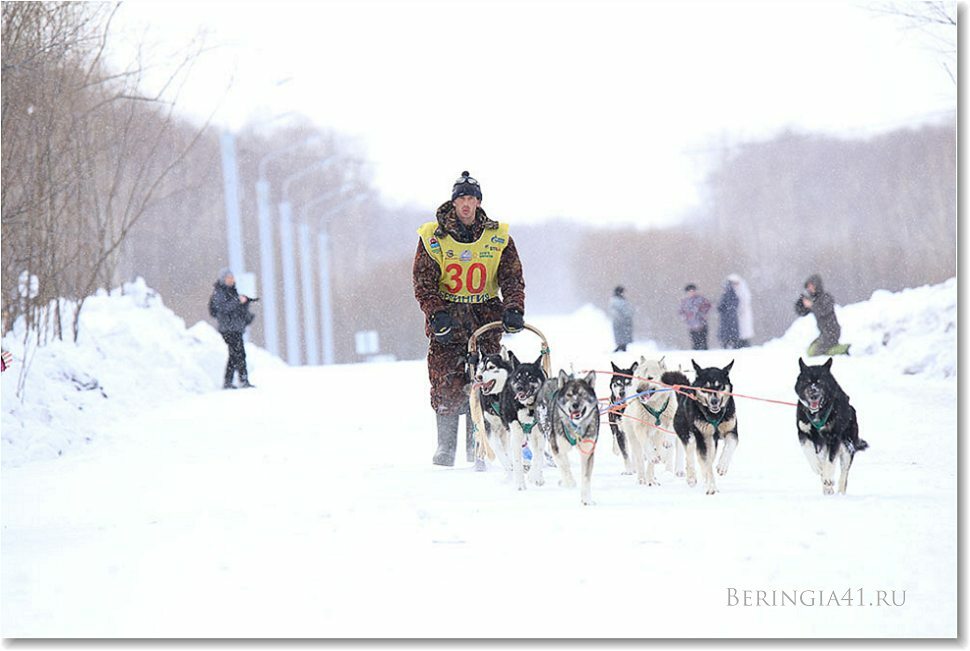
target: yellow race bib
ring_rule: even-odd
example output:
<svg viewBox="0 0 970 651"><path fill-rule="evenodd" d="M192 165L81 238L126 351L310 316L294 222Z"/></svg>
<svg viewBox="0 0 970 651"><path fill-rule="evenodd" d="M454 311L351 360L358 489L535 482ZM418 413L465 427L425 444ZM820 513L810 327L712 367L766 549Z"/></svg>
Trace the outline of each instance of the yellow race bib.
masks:
<svg viewBox="0 0 970 651"><path fill-rule="evenodd" d="M498 269L501 256L508 243L508 224L500 223L498 229L486 229L477 241L470 243L458 242L449 235L440 238L436 236L437 222L427 222L417 230L427 252L438 262L441 273L439 279L439 294L446 302L479 303L498 297Z"/></svg>

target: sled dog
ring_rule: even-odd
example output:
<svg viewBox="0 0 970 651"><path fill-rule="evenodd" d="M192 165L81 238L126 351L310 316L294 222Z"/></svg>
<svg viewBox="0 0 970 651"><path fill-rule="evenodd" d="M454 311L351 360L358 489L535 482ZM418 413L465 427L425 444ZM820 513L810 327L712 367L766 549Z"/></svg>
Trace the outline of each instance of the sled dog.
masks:
<svg viewBox="0 0 970 651"><path fill-rule="evenodd" d="M583 378L577 378L560 370L558 377L548 380L542 388L537 411L541 428L548 440L561 475L560 485L569 488L575 487L576 483L571 471L568 455L570 448L579 447L581 461L581 500L584 505L592 505L591 492L591 479L595 447L598 438L600 418L597 398L594 390L595 372L591 372Z"/></svg>
<svg viewBox="0 0 970 651"><path fill-rule="evenodd" d="M674 429L686 449L686 473L688 485L693 486L697 483L694 465L695 454L699 459L705 480L706 494L712 495L717 492L714 474L714 459L719 442L723 442L716 473L726 475L733 454L738 444L738 433L735 406L732 394L733 388L729 374L734 363L733 359L725 368L702 368L692 359L696 375L690 389L685 390L686 395L679 396L678 407L674 420Z"/></svg>
<svg viewBox="0 0 970 651"><path fill-rule="evenodd" d="M823 494L830 495L834 493L834 480L836 457L841 468L838 484L838 493L846 494L848 475L856 452L868 449L868 443L860 438L856 412L849 402L849 398L831 373L832 357L822 365L808 366L799 358L800 371L794 388L798 398L797 415L798 438L804 453L813 471L821 476Z"/></svg>
<svg viewBox="0 0 970 651"><path fill-rule="evenodd" d="M512 467L511 458L509 454L509 432L501 417L501 397L513 367L508 358L508 352L503 345L499 353L480 354L472 372L475 383L469 388L479 392L479 403L481 407L485 429L485 434L499 462L511 477Z"/></svg>
<svg viewBox="0 0 970 651"><path fill-rule="evenodd" d="M611 361L614 373L611 377L610 384L610 397L611 409L608 413L608 421L614 438L613 443L613 452L623 457L625 469L622 474L633 474L634 470L633 462L629 452L626 436L620 426L622 416L627 406L626 399L630 393L629 388L632 384L636 363L627 369L621 368Z"/></svg>
<svg viewBox="0 0 970 651"><path fill-rule="evenodd" d="M674 432L673 423L678 406L678 397L670 387L675 384L687 384L687 379L682 373L668 371L664 359L649 360L641 356L634 374L636 378L630 395L637 396L629 402L625 415L630 416L622 421L622 428L627 435L639 483L650 486L659 485L654 473L654 465L665 463L668 470L684 475L685 452Z"/></svg>
<svg viewBox="0 0 970 651"><path fill-rule="evenodd" d="M508 449L511 458L513 479L518 490L525 490L526 486L522 448L527 436L534 456L529 469L529 479L537 486L543 485L542 470L544 451L544 437L536 426L536 405L540 389L547 378L541 366L542 355L533 363L520 362L510 350L508 355L512 370L508 377L500 399L500 415L503 424L510 434Z"/></svg>

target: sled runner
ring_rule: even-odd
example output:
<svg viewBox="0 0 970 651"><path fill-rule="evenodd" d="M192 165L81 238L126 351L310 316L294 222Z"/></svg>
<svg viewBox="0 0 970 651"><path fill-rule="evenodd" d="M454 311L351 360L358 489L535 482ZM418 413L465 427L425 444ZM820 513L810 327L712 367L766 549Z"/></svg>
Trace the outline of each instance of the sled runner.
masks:
<svg viewBox="0 0 970 651"><path fill-rule="evenodd" d="M495 454L488 442L479 390L470 391L469 401L470 415L475 426L476 450L476 456L479 460L487 457L490 461L495 459ZM549 345L543 333L532 325L525 323L524 329L532 332L540 338L541 344L542 369L548 378L551 374L551 362ZM494 329L503 327L503 323L499 321L493 321L482 326L473 333L468 342L468 351L470 360L478 357L478 338L484 333Z"/></svg>

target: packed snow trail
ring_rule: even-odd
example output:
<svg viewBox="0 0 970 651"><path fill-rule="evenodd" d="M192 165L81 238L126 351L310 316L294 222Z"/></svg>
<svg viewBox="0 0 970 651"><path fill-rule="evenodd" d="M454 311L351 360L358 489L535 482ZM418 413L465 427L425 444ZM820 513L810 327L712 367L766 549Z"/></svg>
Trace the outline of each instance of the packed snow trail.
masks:
<svg viewBox="0 0 970 651"><path fill-rule="evenodd" d="M476 474L461 456L454 469L431 466L435 437L423 362L270 369L254 376L255 390L219 391L159 402L126 422L116 422L100 441L63 458L3 469L2 625L4 637L669 637L843 637L956 636L956 382L889 373L880 358L837 358L833 371L859 413L861 432L872 448L857 455L845 496L824 496L797 443L794 408L738 398L740 445L715 497L661 470L659 487L638 486L613 453L609 426L602 426L592 485L595 506L581 507L578 490L558 487L558 470L545 468L546 486L517 493L499 470ZM777 347L735 351L667 352L667 364L723 365L736 358L732 376L737 393L793 401L798 352ZM817 605L730 606L731 591L792 591ZM609 368L609 357L562 346L553 352L553 367ZM866 602L876 602L877 591L894 592L898 606L818 605L860 590ZM598 395L607 395L607 379L599 378Z"/></svg>

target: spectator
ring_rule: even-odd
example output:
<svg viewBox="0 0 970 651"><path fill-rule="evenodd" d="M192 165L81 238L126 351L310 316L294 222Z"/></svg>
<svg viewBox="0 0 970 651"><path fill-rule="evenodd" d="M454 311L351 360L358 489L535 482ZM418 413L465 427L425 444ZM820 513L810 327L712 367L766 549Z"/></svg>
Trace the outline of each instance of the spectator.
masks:
<svg viewBox="0 0 970 651"><path fill-rule="evenodd" d="M249 382L246 361L246 354L243 339L243 334L247 326L256 318L249 310L250 298L239 294L235 286L235 279L231 270L225 268L220 273L209 302L209 314L218 320L218 329L228 347L228 360L225 372L223 389L235 389L234 376L238 371L240 388L250 388L254 386Z"/></svg>
<svg viewBox="0 0 970 651"><path fill-rule="evenodd" d="M616 345L614 352L626 351L627 345L632 342L633 326L633 309L630 303L624 296L624 287L616 286L609 304L609 314L612 320L614 336Z"/></svg>
<svg viewBox="0 0 970 651"><path fill-rule="evenodd" d="M697 292L697 286L692 283L685 286L684 290L686 295L681 302L679 313L687 325L694 350L706 350L708 346L707 341L708 327L706 319L706 315L711 308L711 304L707 298Z"/></svg>
<svg viewBox="0 0 970 651"><path fill-rule="evenodd" d="M810 344L806 353L810 356L848 354L849 345L839 343L841 329L835 314L835 301L831 294L825 291L821 277L817 274L812 274L805 282L804 287L807 293L803 293L795 303L795 311L801 316L813 313L821 335Z"/></svg>
<svg viewBox="0 0 970 651"><path fill-rule="evenodd" d="M722 348L729 349L739 348L738 342L739 336L738 311L739 299L730 280L725 280L723 292L718 304L719 322L718 335Z"/></svg>
<svg viewBox="0 0 970 651"><path fill-rule="evenodd" d="M738 297L738 332L739 336L738 343L738 348L749 347L754 336L753 323L752 297L751 292L746 282L737 274L732 274L727 277L731 282Z"/></svg>

